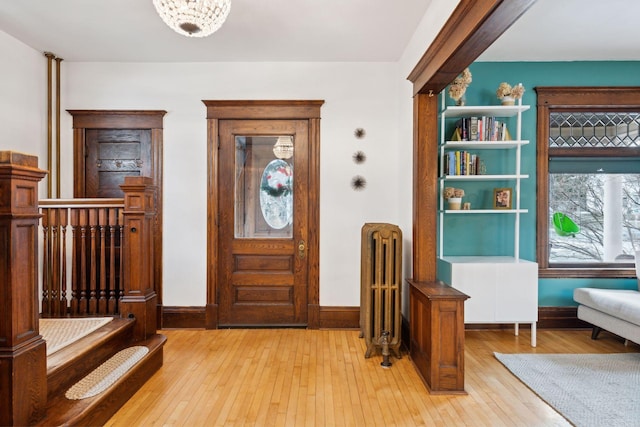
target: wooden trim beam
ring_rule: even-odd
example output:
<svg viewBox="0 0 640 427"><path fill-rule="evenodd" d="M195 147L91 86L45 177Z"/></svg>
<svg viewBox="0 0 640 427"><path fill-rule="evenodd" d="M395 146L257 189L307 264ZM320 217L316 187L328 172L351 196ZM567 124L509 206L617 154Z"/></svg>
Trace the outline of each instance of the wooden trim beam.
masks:
<svg viewBox="0 0 640 427"><path fill-rule="evenodd" d="M73 117L73 129L84 129L88 128L93 129L163 129L163 118L166 113L164 110L67 110Z"/></svg>
<svg viewBox="0 0 640 427"><path fill-rule="evenodd" d="M535 0L461 0L459 4L425 53L407 78L414 84L413 91L414 95L421 93L429 93L436 94L440 92L466 67L470 64L511 26L520 16L528 10Z"/></svg>
<svg viewBox="0 0 640 427"><path fill-rule="evenodd" d="M308 101L300 100L202 100L207 108L207 119L277 119L320 119L320 108L325 101L319 100L312 100Z"/></svg>

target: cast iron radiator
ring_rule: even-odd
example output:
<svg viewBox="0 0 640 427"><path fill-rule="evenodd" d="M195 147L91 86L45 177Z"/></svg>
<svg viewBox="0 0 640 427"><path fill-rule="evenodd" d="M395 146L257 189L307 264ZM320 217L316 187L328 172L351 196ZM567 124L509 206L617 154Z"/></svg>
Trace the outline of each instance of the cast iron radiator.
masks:
<svg viewBox="0 0 640 427"><path fill-rule="evenodd" d="M360 319L360 336L365 338L367 347L364 358L370 357L374 350L381 349L380 339L384 330L389 332L388 340L389 348L397 358L400 358L401 332L401 295L402 273L402 233L398 226L384 223L365 223L361 232L361 296Z"/></svg>

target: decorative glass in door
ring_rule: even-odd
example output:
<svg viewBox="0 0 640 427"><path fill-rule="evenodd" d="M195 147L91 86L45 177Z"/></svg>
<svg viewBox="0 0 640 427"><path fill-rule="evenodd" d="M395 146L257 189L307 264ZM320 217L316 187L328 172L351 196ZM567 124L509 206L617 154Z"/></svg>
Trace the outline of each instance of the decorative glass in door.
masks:
<svg viewBox="0 0 640 427"><path fill-rule="evenodd" d="M235 136L235 195L234 230L235 238L291 238L294 215L293 202L293 139L289 134L279 136Z"/></svg>

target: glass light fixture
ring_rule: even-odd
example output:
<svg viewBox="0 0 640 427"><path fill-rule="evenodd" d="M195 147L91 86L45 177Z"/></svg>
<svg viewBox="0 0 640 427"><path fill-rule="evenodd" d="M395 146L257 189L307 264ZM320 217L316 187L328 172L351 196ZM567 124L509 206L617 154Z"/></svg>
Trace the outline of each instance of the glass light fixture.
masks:
<svg viewBox="0 0 640 427"><path fill-rule="evenodd" d="M280 159L288 159L292 157L294 148L293 144L293 140L292 136L279 136L273 148L273 152L276 157Z"/></svg>
<svg viewBox="0 0 640 427"><path fill-rule="evenodd" d="M229 13L231 5L231 0L153 0L153 3L159 15L166 24L175 31L188 37L204 37L208 36L219 29L225 21Z"/></svg>

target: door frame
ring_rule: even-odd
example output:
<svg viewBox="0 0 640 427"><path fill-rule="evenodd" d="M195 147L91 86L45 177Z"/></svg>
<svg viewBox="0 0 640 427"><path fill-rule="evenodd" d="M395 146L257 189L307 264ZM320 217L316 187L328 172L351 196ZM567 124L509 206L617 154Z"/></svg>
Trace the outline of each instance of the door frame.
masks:
<svg viewBox="0 0 640 427"><path fill-rule="evenodd" d="M163 224L163 118L167 111L163 110L66 110L73 118L73 159L74 177L73 194L74 198L84 198L86 193L85 175L86 157L86 144L85 133L86 129L151 129L151 177L156 190L156 220L154 234L154 285L157 296L157 324L161 329L162 323L163 279L162 274L163 240L162 236Z"/></svg>
<svg viewBox="0 0 640 427"><path fill-rule="evenodd" d="M320 178L320 109L324 102L323 100L202 100L207 109L207 301L205 313L207 329L216 329L218 325L218 293L219 289L218 278L218 235L217 231L220 205L218 197L219 175L219 134L219 120L259 120L263 119L296 120L308 120L309 138L309 192L308 196L309 210L308 225L309 229L308 242L308 252L307 327L311 329L319 329L319 238L320 216L319 212Z"/></svg>

